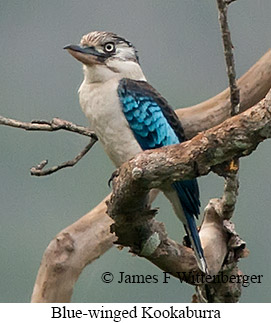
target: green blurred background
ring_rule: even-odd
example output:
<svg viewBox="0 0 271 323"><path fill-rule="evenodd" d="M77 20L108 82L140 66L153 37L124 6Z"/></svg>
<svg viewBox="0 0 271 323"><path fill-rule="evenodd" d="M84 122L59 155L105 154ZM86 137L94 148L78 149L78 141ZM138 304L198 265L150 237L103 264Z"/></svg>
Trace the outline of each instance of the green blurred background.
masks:
<svg viewBox="0 0 271 323"><path fill-rule="evenodd" d="M52 1L16 0L6 1L0 0L0 115L21 120L63 118L85 126L87 122L79 107L77 90L82 80L81 65L62 49L65 44L78 42L83 34L95 30L113 31L128 39L137 47L143 69L149 81L176 107L193 105L215 95L227 86L227 81L215 0L172 0L168 1L158 0L65 0ZM77 166L43 178L30 177L29 168L48 157L50 165L58 164L74 157L88 142L86 138L65 132L51 133L29 132L2 126L0 130L0 172L1 176L0 197L0 302L29 302L42 255L50 240L62 229L75 221L91 209L110 192L106 182L114 169L98 143ZM270 218L271 201L270 196L270 141L262 143L253 155L241 160L240 181L240 192L234 219L237 230L246 241L251 253L249 257L241 261L240 267L245 274L263 274L263 284L255 284L243 289L242 302L266 302L271 300ZM114 247L99 259L85 269L76 284L72 302L190 302L194 287L179 284L173 277L168 284L103 284L100 277L103 272L110 271L117 277L120 270L130 274L161 274L160 270L145 260L131 255L125 249L121 251ZM238 78L265 53L270 46L271 16L271 0L240 0L230 6L229 17L235 53ZM165 198L161 195L154 203L161 209L157 218L165 222L170 236L174 239L181 240L184 232ZM210 198L220 196L223 189L223 180L211 174L200 179L202 210Z"/></svg>

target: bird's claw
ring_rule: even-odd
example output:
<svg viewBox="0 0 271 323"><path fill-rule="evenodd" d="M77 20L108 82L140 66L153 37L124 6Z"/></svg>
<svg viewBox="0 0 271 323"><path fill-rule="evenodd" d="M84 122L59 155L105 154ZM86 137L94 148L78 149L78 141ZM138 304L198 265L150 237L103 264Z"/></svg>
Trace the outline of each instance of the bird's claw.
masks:
<svg viewBox="0 0 271 323"><path fill-rule="evenodd" d="M114 179L114 178L118 177L119 173L118 169L114 171L108 181L108 186L111 187L111 183Z"/></svg>

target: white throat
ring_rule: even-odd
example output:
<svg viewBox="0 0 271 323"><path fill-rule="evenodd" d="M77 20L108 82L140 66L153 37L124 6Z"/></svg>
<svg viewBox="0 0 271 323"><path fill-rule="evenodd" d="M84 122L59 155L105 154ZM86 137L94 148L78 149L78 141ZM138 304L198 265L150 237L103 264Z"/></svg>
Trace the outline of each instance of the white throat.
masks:
<svg viewBox="0 0 271 323"><path fill-rule="evenodd" d="M108 60L105 65L101 64L90 66L83 65L84 79L86 83L104 83L114 78L120 79L125 78L130 78L130 79L146 81L146 79L140 66L137 62L131 61L124 61L114 59L116 60Z"/></svg>

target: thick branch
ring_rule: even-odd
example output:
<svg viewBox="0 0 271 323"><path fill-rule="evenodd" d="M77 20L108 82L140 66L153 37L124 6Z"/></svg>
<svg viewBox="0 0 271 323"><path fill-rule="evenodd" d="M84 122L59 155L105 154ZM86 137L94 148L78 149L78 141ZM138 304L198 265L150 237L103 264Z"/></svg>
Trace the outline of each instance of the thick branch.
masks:
<svg viewBox="0 0 271 323"><path fill-rule="evenodd" d="M120 169L120 174L118 179L115 193L118 197L119 201L123 200L120 204L126 204L126 200L134 199L133 193L139 189L147 191L152 188L160 188L173 181L189 179L208 174L215 165L220 164L231 159L248 155L254 150L260 142L270 137L271 133L271 122L270 93L266 98L254 107L242 113L227 120L220 125L210 129L181 144L166 146L158 149L145 151L123 165ZM133 190L132 194L127 194L126 190ZM114 207L118 208L118 202Z"/></svg>
<svg viewBox="0 0 271 323"><path fill-rule="evenodd" d="M247 156L264 140L271 137L271 90L266 99L247 111L230 119L219 125L202 133L190 140L179 145L169 146L154 150L145 151L121 166L118 177L114 181L114 189L110 201L108 209L109 214L115 221L113 228L118 238L118 242L126 246L130 246L133 252L145 257L157 265L158 258L160 268L164 269L172 264L171 272L180 271L195 271L196 263L187 260L183 248L168 239L162 225L154 220L154 212L146 209L146 200L148 191L153 188L165 189L171 183L176 180L185 180L208 174L214 166L237 157ZM210 253L206 258L208 267L218 261ZM166 262L159 262L163 254L163 259L167 258Z"/></svg>

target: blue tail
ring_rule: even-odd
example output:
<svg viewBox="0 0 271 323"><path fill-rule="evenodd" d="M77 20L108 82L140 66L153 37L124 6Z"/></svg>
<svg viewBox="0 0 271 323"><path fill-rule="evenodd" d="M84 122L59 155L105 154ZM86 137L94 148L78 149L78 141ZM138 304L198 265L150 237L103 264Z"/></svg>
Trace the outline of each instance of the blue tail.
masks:
<svg viewBox="0 0 271 323"><path fill-rule="evenodd" d="M186 231L193 247L199 268L205 273L209 273L208 272L207 266L200 240L195 220L195 216L197 219L200 212L199 208L200 204L199 197L199 191L197 182L196 178L192 180L187 180L175 182L171 185L177 193L178 197L181 207L174 207L176 213L183 223Z"/></svg>
<svg viewBox="0 0 271 323"><path fill-rule="evenodd" d="M185 211L184 214L187 222L188 223L183 225L187 233L194 250L197 261L198 264L201 270L202 271L207 274L208 270L206 262L201 244L196 224L194 217L190 215L187 215Z"/></svg>

